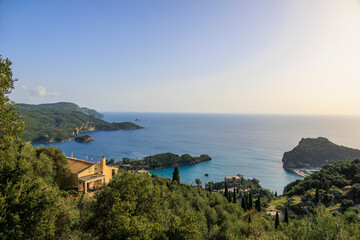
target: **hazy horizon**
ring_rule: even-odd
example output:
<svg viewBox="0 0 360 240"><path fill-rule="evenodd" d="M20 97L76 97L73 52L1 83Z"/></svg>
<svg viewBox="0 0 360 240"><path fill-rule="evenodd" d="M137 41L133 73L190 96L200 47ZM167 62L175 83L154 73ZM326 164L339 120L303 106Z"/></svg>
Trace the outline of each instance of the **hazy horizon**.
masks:
<svg viewBox="0 0 360 240"><path fill-rule="evenodd" d="M112 110L102 111L101 109L97 109L84 105L80 105L74 102L70 102L68 103L73 103L79 105L79 107L86 107L90 109L93 109L103 114L112 113L132 113L137 114L135 113L164 114L202 114L207 115L205 114L213 115L211 114L217 115L215 114L236 115L250 115L279 116L312 116L319 116L340 117L360 117L360 114L321 114L315 113L311 114L303 113L255 113L240 112L238 113L230 112L191 112L161 111L163 112L157 111L110 111ZM51 104L60 103L58 102L52 102L36 103L14 102L17 104L28 104L32 105L47 104Z"/></svg>
<svg viewBox="0 0 360 240"><path fill-rule="evenodd" d="M11 96L14 101L34 104L54 102L71 102L103 112L208 113L311 115L360 115L360 67L360 0L278 1L181 1L109 1L105 2L93 1L16 1L2 0L0 4L0 43L2 56L12 61L14 77L19 79Z"/></svg>

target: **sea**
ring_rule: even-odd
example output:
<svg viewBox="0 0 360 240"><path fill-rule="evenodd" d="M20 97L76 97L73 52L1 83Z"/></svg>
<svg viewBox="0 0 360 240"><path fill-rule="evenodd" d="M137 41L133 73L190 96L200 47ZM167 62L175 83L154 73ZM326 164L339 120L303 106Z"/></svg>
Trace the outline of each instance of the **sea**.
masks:
<svg viewBox="0 0 360 240"><path fill-rule="evenodd" d="M204 114L182 113L129 113L107 112L105 120L111 122L123 122L128 121L135 122L135 119L140 119L136 123L145 129L110 131L95 131L81 134L88 134L96 140L90 143L79 143L74 141L46 144L59 147L66 155L95 162L100 160L102 156L118 161L124 158L142 158L154 154L170 152L181 155L187 153L193 156L208 154L213 160L190 166L179 167L181 183L194 184L196 178L200 179L202 183L223 181L225 176L234 176L241 173L247 179L257 178L263 187L268 188L274 192L282 193L284 188L288 183L301 178L293 173L283 169L282 159L284 152L292 150L299 142L303 138L325 137L337 144L360 149L360 116L330 116L298 115L269 115L247 114ZM172 178L173 168L150 171L162 177Z"/></svg>

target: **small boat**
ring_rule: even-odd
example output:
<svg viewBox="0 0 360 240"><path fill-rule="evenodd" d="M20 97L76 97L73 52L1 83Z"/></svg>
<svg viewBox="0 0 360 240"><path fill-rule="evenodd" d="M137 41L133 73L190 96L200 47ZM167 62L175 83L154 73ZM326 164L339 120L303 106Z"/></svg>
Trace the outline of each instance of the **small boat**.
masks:
<svg viewBox="0 0 360 240"><path fill-rule="evenodd" d="M136 118L135 121L142 121L140 119Z"/></svg>
<svg viewBox="0 0 360 240"><path fill-rule="evenodd" d="M204 176L208 177L209 176L208 173L205 173Z"/></svg>

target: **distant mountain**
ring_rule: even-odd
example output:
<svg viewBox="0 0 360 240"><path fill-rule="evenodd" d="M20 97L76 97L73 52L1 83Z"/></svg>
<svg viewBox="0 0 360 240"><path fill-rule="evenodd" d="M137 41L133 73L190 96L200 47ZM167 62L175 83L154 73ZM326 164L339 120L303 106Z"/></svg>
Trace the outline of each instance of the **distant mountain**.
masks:
<svg viewBox="0 0 360 240"><path fill-rule="evenodd" d="M317 138L303 138L295 148L289 152L285 152L282 160L284 168L288 169L305 168L314 168L321 167L327 164L332 164L341 160L352 160L360 157L360 150L350 148L342 146L337 145L331 142L328 139L321 137Z"/></svg>
<svg viewBox="0 0 360 240"><path fill-rule="evenodd" d="M87 115L96 117L97 118L101 119L105 117L104 115L100 113L93 109L91 109L84 107L80 107L77 105L73 103L67 102L61 102L57 103L50 103L34 105L28 104L20 104L18 105L22 108L31 109L50 109L54 110L56 109L63 110L76 111L81 112Z"/></svg>
<svg viewBox="0 0 360 240"><path fill-rule="evenodd" d="M19 104L18 110L19 114L23 117L26 124L26 130L24 136L24 140L37 143L60 142L70 140L82 132L87 132L97 130L124 130L137 129L144 128L132 122L114 123L110 123L97 118L103 116L103 115L94 110L86 108L81 108L74 103L60 102L61 103L32 105L28 104Z"/></svg>

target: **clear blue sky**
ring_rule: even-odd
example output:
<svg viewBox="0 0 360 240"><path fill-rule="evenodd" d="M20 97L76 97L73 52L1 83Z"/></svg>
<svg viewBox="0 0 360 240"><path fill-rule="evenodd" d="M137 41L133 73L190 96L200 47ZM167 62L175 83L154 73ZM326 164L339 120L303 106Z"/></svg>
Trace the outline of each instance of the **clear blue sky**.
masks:
<svg viewBox="0 0 360 240"><path fill-rule="evenodd" d="M360 114L360 29L360 0L276 1L259 0L249 1L234 0L230 1L148 1L78 1L0 0L0 54L12 60L14 74L19 80L11 98L17 102L35 103L69 101L101 111L197 112L264 113L343 114Z"/></svg>

